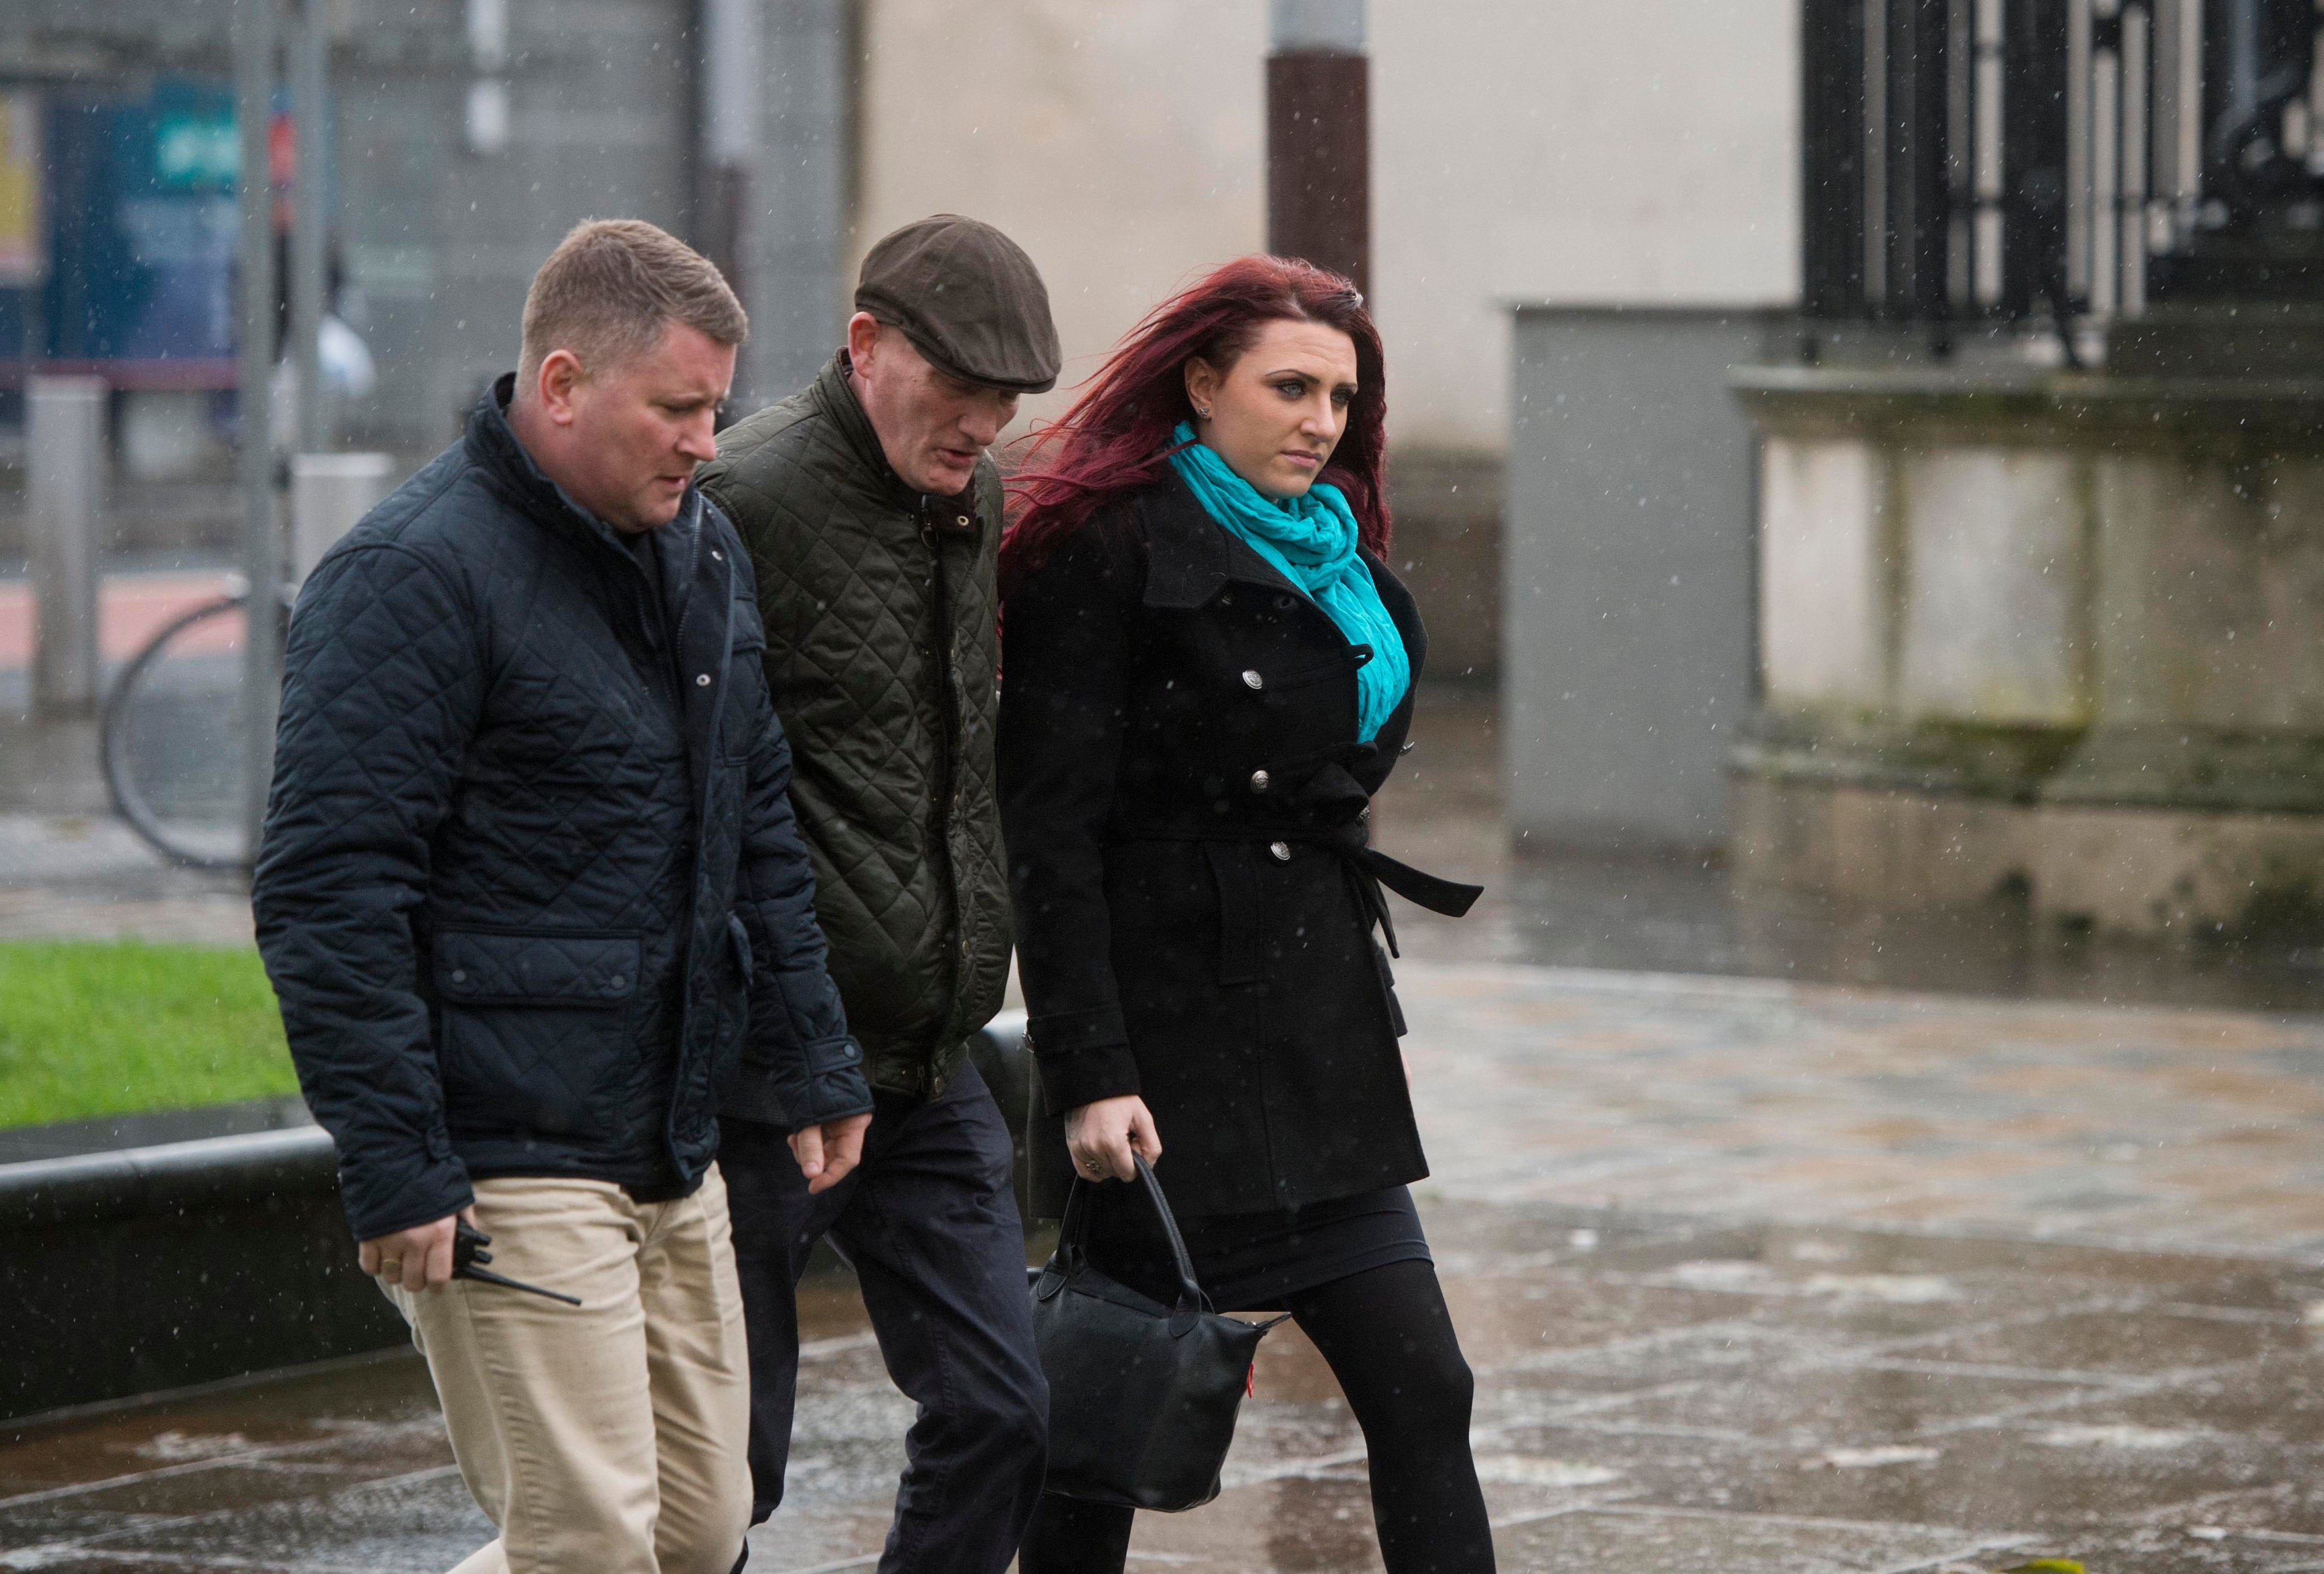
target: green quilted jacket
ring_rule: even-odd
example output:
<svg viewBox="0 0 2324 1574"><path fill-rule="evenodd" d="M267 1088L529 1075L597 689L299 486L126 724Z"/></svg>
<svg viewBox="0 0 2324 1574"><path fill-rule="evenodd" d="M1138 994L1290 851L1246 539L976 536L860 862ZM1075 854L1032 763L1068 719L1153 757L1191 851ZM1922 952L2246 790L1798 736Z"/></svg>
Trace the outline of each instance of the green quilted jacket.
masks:
<svg viewBox="0 0 2324 1574"><path fill-rule="evenodd" d="M935 498L913 492L894 472L845 379L844 352L804 391L726 430L700 484L738 528L752 557L767 642L764 671L794 757L793 804L814 863L816 914L830 944L830 967L874 1088L931 1095L959 1068L967 1037L989 1021L1002 1001L1011 942L993 762L998 672L996 555L1001 523L1001 479L989 457L960 498Z"/></svg>

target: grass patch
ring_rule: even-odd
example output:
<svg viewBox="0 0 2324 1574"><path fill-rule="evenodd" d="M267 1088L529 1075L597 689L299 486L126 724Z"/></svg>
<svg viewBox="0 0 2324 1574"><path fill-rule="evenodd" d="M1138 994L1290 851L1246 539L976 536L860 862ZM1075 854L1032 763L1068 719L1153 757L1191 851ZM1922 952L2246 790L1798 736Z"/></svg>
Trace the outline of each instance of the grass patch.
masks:
<svg viewBox="0 0 2324 1574"><path fill-rule="evenodd" d="M297 1092L276 1004L255 950L138 942L0 941L0 1128L166 1108L190 1107Z"/></svg>

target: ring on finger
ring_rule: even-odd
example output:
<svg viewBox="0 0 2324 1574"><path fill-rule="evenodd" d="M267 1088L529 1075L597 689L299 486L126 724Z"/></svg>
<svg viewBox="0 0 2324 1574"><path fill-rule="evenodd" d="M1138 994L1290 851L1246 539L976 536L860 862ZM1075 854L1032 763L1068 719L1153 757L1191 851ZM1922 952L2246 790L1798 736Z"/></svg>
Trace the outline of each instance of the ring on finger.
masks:
<svg viewBox="0 0 2324 1574"><path fill-rule="evenodd" d="M400 1260L383 1260L380 1265L380 1276L389 1278L401 1277L402 1265Z"/></svg>

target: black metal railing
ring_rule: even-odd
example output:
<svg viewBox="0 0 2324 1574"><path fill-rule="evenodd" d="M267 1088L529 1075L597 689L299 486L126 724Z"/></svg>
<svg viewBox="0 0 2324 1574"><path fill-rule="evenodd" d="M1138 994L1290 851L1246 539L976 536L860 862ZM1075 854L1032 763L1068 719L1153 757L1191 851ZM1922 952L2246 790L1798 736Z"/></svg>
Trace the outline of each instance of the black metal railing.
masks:
<svg viewBox="0 0 2324 1574"><path fill-rule="evenodd" d="M2131 317L2163 299L2324 299L2324 0L1803 0L1803 306L1811 319L1915 324L1942 347L1966 321Z"/></svg>

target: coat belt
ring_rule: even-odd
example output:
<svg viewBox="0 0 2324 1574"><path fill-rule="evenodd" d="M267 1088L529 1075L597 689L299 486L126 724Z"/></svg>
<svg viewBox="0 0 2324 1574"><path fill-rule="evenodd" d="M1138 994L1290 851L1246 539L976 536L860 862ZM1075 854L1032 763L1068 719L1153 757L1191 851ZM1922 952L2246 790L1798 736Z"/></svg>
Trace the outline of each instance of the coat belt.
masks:
<svg viewBox="0 0 2324 1574"><path fill-rule="evenodd" d="M1248 866L1223 855L1227 847L1285 842L1319 847L1337 856L1351 875L1372 920L1379 925L1391 954L1401 958L1383 887L1431 912L1452 917L1464 916L1482 893L1482 886L1454 882L1422 871L1371 847L1360 822L1336 826L1260 826L1201 827L1116 824L1111 834L1118 840L1188 841L1210 844L1210 859L1221 896L1221 984L1259 982L1265 976L1259 958L1258 884Z"/></svg>

